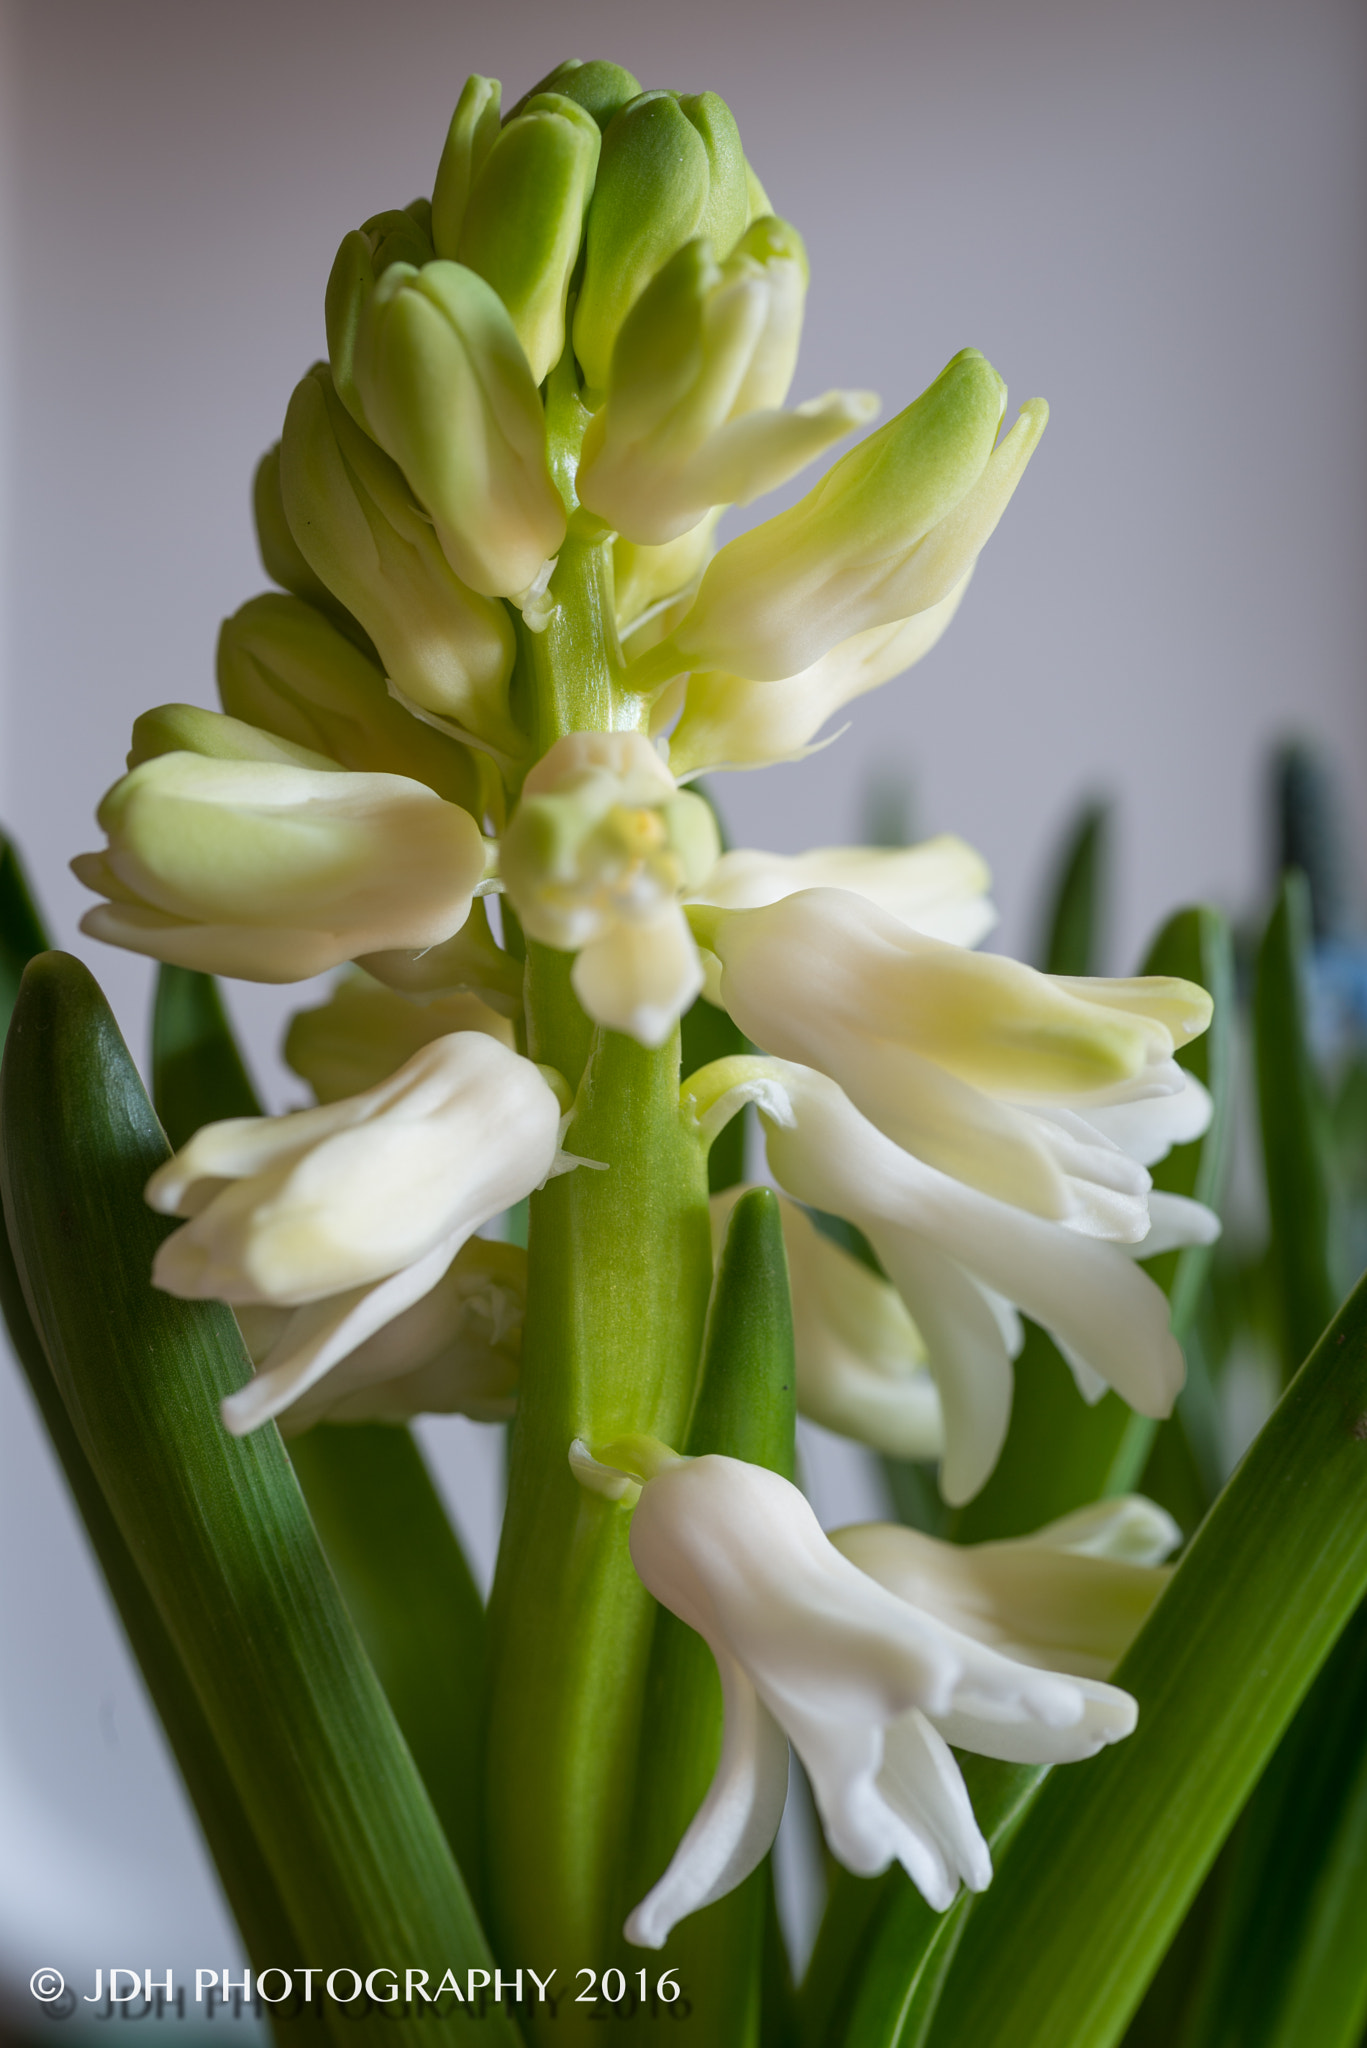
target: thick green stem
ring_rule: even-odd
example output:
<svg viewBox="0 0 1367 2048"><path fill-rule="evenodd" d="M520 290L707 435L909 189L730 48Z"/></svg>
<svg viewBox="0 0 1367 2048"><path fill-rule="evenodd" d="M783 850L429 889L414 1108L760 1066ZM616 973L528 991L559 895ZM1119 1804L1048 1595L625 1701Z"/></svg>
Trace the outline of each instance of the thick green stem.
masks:
<svg viewBox="0 0 1367 2048"><path fill-rule="evenodd" d="M629 1562L627 1509L581 1490L567 1462L570 1445L642 1432L681 1445L694 1391L712 1270L705 1151L679 1109L679 1034L655 1051L592 1026L572 993L572 956L530 944L525 979L528 1053L560 1071L577 1094L565 1149L591 1162L553 1180L530 1200L528 1299L521 1388L511 1452L507 1511L490 1613L486 1844L489 1906L503 1957L556 1970L557 2009L538 2008L548 2039L566 2045L610 2015L605 2005L576 2005L581 1970L600 1971L620 1954L620 1877L631 1813L640 1718L655 1610ZM539 752L567 733L637 725L641 706L619 694L622 665L613 612L610 541L571 529L556 566L546 629L523 638Z"/></svg>
<svg viewBox="0 0 1367 2048"><path fill-rule="evenodd" d="M563 1988L580 1968L602 1969L616 1951L615 1878L622 1861L654 1608L629 1563L627 1510L581 1490L567 1462L573 1438L600 1443L635 1431L680 1443L692 1398L711 1272L705 1160L678 1113L678 1041L652 1052L617 1034L596 1032L566 1145L605 1166L558 1177L531 1200L528 1306L520 1400L511 1456L508 1506L492 1604L487 1831L491 1909L502 1953L555 1964ZM571 2040L574 2018L592 2024L594 2008L562 2009L549 2038Z"/></svg>

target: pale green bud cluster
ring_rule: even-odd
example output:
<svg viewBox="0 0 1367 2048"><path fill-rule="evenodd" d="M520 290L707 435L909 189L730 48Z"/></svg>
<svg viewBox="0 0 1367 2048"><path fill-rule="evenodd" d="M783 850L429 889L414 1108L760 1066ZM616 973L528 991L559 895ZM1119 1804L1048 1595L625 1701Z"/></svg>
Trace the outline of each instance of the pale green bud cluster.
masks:
<svg viewBox="0 0 1367 2048"><path fill-rule="evenodd" d="M965 349L917 401L843 457L797 506L714 551L721 513L785 481L877 410L872 393L839 390L788 408L810 273L801 235L775 215L717 95L646 89L619 65L561 63L505 113L498 81L472 75L459 95L429 198L375 213L342 238L324 296L328 357L300 379L252 497L262 560L278 591L253 598L223 624L217 657L222 715L169 705L138 721L128 775L104 804L111 847L80 870L111 902L93 916L117 943L263 978L294 978L349 958L413 1000L465 991L511 1015L521 998L521 959L498 945L473 893L502 881L530 939L576 953L574 988L594 1020L656 1044L701 985L702 967L681 906L718 857L712 816L679 777L801 756L833 710L913 662L939 637L1044 425L1037 401L998 446L1006 388L982 355Z"/></svg>

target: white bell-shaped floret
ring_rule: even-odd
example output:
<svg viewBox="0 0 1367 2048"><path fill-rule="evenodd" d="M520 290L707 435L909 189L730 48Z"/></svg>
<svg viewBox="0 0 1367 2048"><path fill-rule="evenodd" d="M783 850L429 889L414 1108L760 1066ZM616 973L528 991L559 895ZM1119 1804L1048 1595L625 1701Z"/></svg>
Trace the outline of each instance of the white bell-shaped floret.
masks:
<svg viewBox="0 0 1367 2048"><path fill-rule="evenodd" d="M296 1310L255 1379L223 1405L232 1432L243 1434L295 1402L338 1362L433 1289L477 1228L538 1187L557 1166L561 1104L541 1069L482 1032L463 1032L427 1044L386 1081L358 1096L282 1117L237 1119L205 1127L148 1182L147 1199L160 1212L189 1219L161 1245L154 1263L154 1284L185 1298L218 1298L234 1304L269 1304Z"/></svg>
<svg viewBox="0 0 1367 2048"><path fill-rule="evenodd" d="M827 1539L798 1489L772 1472L721 1455L657 1465L634 1510L630 1542L635 1569L655 1596L709 1643L722 1679L725 1719L721 1760L714 1782L665 1874L627 1921L629 1941L660 1947L677 1920L734 1887L763 1858L778 1824L786 1781L785 1736L808 1772L826 1838L836 1858L856 1874L874 1875L898 1860L936 1911L949 1906L961 1880L979 1891L991 1880L990 1858L946 1738L987 1755L1063 1762L1085 1757L1133 1730L1137 1712L1131 1697L1098 1681L1045 1671L1002 1654L892 1592L850 1562Z"/></svg>

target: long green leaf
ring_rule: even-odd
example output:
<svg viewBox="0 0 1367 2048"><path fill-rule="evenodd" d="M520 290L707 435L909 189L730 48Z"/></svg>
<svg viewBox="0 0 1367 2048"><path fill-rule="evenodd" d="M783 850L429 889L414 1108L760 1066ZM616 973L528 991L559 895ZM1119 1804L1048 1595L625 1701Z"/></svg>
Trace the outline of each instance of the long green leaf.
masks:
<svg viewBox="0 0 1367 2048"><path fill-rule="evenodd" d="M1070 976L1090 976L1100 972L1103 921L1109 873L1110 805L1093 802L1082 809L1064 841L1049 891L1040 958L1046 972Z"/></svg>
<svg viewBox="0 0 1367 2048"><path fill-rule="evenodd" d="M1288 1379L1318 1340L1336 1305L1330 1265L1330 1207L1322 1091L1309 1046L1304 983L1311 928L1309 896L1304 876L1294 871L1284 877L1280 895L1259 949L1254 996L1254 1024L1258 1099L1271 1233L1270 1261L1276 1281L1284 1373Z"/></svg>
<svg viewBox="0 0 1367 2048"><path fill-rule="evenodd" d="M1367 1588L1367 1292L1357 1289L1316 1348L1201 1527L1158 1605L1114 1676L1141 1703L1137 1733L1090 1762L1052 1772L1027 1816L993 1886L974 1908L932 2032L933 2048L976 2048L1008 2040L1013 2048L1109 2048L1118 2040L1198 1886L1312 1680Z"/></svg>
<svg viewBox="0 0 1367 2048"><path fill-rule="evenodd" d="M84 1451L186 1669L308 1961L335 1969L488 1967L488 1950L440 1827L331 1577L276 1431L268 1427L241 1441L228 1436L217 1421L218 1400L241 1384L247 1364L232 1316L218 1305L180 1302L151 1288L148 1268L167 1227L144 1206L142 1188L167 1149L104 998L79 962L49 953L28 967L8 1039L0 1089L0 1146L6 1216L27 1301ZM366 2021L374 2040L404 2038L400 2022L377 2012ZM491 2012L480 2039L513 2042L513 2026Z"/></svg>
<svg viewBox="0 0 1367 2048"><path fill-rule="evenodd" d="M320 1425L289 1442L290 1456L333 1572L468 1885L478 1895L481 1880L480 1778L484 1634L483 1604L417 1442L403 1425Z"/></svg>
<svg viewBox="0 0 1367 2048"><path fill-rule="evenodd" d="M0 1230L0 1304L9 1336L69 1485L87 1535L196 1812L230 1908L253 1966L259 1971L297 1957L301 1950L278 1888L261 1851L199 1701L134 1558L110 1510L65 1409L25 1302L7 1233ZM287 2030L289 2039L327 2038L329 2030L320 2010L303 2009Z"/></svg>
<svg viewBox="0 0 1367 2048"><path fill-rule="evenodd" d="M7 1029L25 966L34 955L47 949L49 943L16 850L5 835L0 834L0 1029Z"/></svg>
<svg viewBox="0 0 1367 2048"><path fill-rule="evenodd" d="M1205 1889L1219 1879L1208 1920L1204 1967L1192 1973L1186 2002L1167 2037L1174 2048L1357 2048L1367 2016L1367 1678L1367 1607L1354 1617L1297 1713Z"/></svg>
<svg viewBox="0 0 1367 2048"><path fill-rule="evenodd" d="M292 1462L334 1574L465 1878L477 1894L481 1861L479 1817L484 1615L467 1563L413 1434L402 1426L320 1426L290 1444ZM188 969L164 965L159 972L153 1024L153 1104L173 1146L181 1146L206 1122L261 1113L214 978Z"/></svg>
<svg viewBox="0 0 1367 2048"><path fill-rule="evenodd" d="M261 1115L261 1106L233 1035L216 980L211 975L167 963L158 971L152 1029L152 1097L172 1150L179 1150L204 1124L231 1118Z"/></svg>
<svg viewBox="0 0 1367 2048"><path fill-rule="evenodd" d="M768 1189L755 1189L741 1197L732 1213L709 1316L702 1371L685 1449L693 1456L721 1453L792 1476L795 1462L795 1377L788 1275L777 1199ZM720 1754L722 1723L721 1689L711 1651L701 1637L663 1608L657 1614L646 1688L626 1908L634 1904L662 1874L708 1788ZM758 2048L770 1872L761 1866L738 1889L679 1924L654 1969L674 1967L692 2007L690 2023L710 2048ZM640 2016L630 2038L644 2042L674 2040L678 2025L666 2007L656 2017ZM770 1969L771 1997L782 2000L781 1977Z"/></svg>
<svg viewBox="0 0 1367 2048"><path fill-rule="evenodd" d="M192 1685L76 1435L26 1304L7 1231L0 1226L0 1306L14 1352L26 1378L197 1815L228 1902L253 1965L259 1969L298 1953L298 1940ZM7 1032L24 968L48 943L17 855L10 842L0 837L0 1032ZM303 2041L327 2037L329 2030L319 2011L304 2009L292 2025Z"/></svg>

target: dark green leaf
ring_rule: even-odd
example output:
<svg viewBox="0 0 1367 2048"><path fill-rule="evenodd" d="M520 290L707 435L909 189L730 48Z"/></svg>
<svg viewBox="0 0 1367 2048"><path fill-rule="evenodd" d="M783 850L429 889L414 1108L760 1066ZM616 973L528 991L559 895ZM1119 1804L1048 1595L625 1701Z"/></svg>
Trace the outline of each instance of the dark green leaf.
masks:
<svg viewBox="0 0 1367 2048"><path fill-rule="evenodd" d="M216 980L212 976L175 965L159 967L153 1016L152 1065L154 1105L173 1151L181 1148L204 1124L229 1118L261 1115L261 1106L234 1039Z"/></svg>
<svg viewBox="0 0 1367 2048"><path fill-rule="evenodd" d="M27 1301L79 1440L190 1679L308 1962L359 1968L485 1966L488 1952L438 1822L331 1577L275 1429L237 1441L219 1426L217 1404L243 1381L248 1367L232 1315L217 1304L180 1302L151 1288L148 1269L167 1226L144 1206L142 1188L166 1155L164 1140L106 1004L84 967L63 955L45 955L27 970L6 1049L0 1104L4 1206ZM366 2022L375 2039L401 2039L399 2023L374 2014ZM512 2041L515 2031L491 2013L480 2039Z"/></svg>
<svg viewBox="0 0 1367 2048"><path fill-rule="evenodd" d="M480 1869L480 1767L482 1758L483 1606L417 1442L405 1426L322 1424L289 1443L290 1456L329 1561L449 1841L472 1889L477 1888Z"/></svg>
<svg viewBox="0 0 1367 2048"><path fill-rule="evenodd" d="M1024 1820L992 1888L975 1906L934 2027L934 2048L979 2048L1011 2014L1010 2048L1108 2048L1119 2039L1210 1864L1333 1643L1367 1589L1367 1289L1364 1285L1341 1310L1201 1527L1114 1679L1141 1703L1136 1734L1089 1762L1053 1771Z"/></svg>
<svg viewBox="0 0 1367 2048"><path fill-rule="evenodd" d="M1361 1937L1367 1918L1367 1608L1359 1609L1300 1708L1221 1858L1208 1919L1205 1966L1193 1972L1185 2008L1169 2039L1184 2048L1357 2048L1367 2016L1367 1944Z"/></svg>
<svg viewBox="0 0 1367 2048"><path fill-rule="evenodd" d="M299 1943L191 1683L101 1489L64 1406L24 1298L7 1231L0 1226L0 1305L12 1344L70 1488L88 1538L184 1780L249 1957L258 1969L299 1953ZM0 1032L7 1032L25 965L48 944L18 857L8 841L0 839ZM328 2028L316 2011L306 2009L295 2023L301 2042L327 2037Z"/></svg>
<svg viewBox="0 0 1367 2048"><path fill-rule="evenodd" d="M0 833L0 1028L7 1029L25 966L30 958L47 948L48 942L30 892L25 874L14 847L7 837Z"/></svg>
<svg viewBox="0 0 1367 2048"><path fill-rule="evenodd" d="M1040 960L1046 972L1070 976L1094 975L1100 971L1109 864L1110 805L1092 802L1083 809L1063 845L1049 891Z"/></svg>
<svg viewBox="0 0 1367 2048"><path fill-rule="evenodd" d="M1280 896L1259 949L1254 996L1254 1024L1258 1099L1271 1233L1270 1263L1276 1282L1284 1374L1288 1379L1312 1348L1335 1308L1330 1262L1330 1215L1324 1099L1309 1045L1304 982L1310 939L1310 905L1305 877L1293 872L1284 878Z"/></svg>

